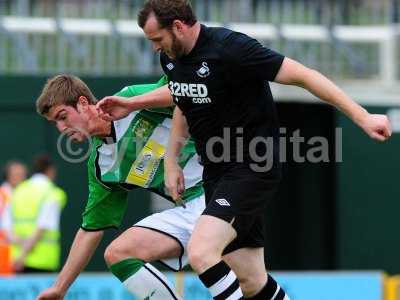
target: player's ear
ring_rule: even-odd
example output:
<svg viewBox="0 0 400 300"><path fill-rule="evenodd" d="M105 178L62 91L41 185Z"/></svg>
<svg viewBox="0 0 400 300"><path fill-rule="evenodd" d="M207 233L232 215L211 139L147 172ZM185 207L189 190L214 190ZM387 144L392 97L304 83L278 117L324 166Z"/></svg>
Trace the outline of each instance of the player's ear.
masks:
<svg viewBox="0 0 400 300"><path fill-rule="evenodd" d="M85 96L81 96L78 98L77 107L78 112L82 112L86 111L89 106L89 102Z"/></svg>
<svg viewBox="0 0 400 300"><path fill-rule="evenodd" d="M184 23L182 21L178 20L174 20L172 25L172 29L175 34L178 35L182 35L184 30Z"/></svg>

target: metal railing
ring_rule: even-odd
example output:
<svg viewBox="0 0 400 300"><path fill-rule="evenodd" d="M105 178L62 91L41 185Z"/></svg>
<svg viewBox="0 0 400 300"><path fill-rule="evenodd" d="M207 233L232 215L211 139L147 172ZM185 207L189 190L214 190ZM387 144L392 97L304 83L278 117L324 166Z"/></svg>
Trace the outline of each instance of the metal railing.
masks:
<svg viewBox="0 0 400 300"><path fill-rule="evenodd" d="M312 0L192 0L193 4L200 20L214 22L248 34L257 38L267 46L317 69L330 76L342 79L377 79L382 81L391 82L398 78L398 26L393 24L398 18L399 0L316 1ZM127 75L140 74L147 75L161 72L157 56L152 52L150 43L145 40L135 21L136 15L143 1L135 0L0 0L0 74L50 74L62 72L97 75Z"/></svg>
<svg viewBox="0 0 400 300"><path fill-rule="evenodd" d="M215 22L283 23L316 24L367 25L379 25L398 22L399 10L399 0L304 0L191 0L199 19L204 21ZM140 0L0 0L0 15L16 15L23 16L73 18L96 18L135 19L138 11L144 1Z"/></svg>

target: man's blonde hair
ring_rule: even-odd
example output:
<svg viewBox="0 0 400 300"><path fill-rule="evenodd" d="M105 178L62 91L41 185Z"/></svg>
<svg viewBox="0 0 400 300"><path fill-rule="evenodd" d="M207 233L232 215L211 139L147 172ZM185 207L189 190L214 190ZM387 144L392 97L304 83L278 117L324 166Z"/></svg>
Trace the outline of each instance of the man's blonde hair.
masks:
<svg viewBox="0 0 400 300"><path fill-rule="evenodd" d="M41 94L38 98L36 102L36 108L38 113L43 116L47 115L49 111L53 106L60 105L66 105L76 107L79 97L82 96L86 97L90 104L94 104L98 101L94 96L89 88L82 80L75 76L66 74L62 74L53 77L48 80L43 89Z"/></svg>

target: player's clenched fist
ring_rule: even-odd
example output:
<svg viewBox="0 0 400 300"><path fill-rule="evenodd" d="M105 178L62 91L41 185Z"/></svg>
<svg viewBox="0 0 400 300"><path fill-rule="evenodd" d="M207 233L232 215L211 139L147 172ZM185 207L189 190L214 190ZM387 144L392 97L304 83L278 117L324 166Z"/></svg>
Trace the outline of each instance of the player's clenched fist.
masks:
<svg viewBox="0 0 400 300"><path fill-rule="evenodd" d="M360 125L360 126L371 138L381 142L385 141L391 137L392 133L391 125L386 115L376 114L368 114L365 118L361 120Z"/></svg>
<svg viewBox="0 0 400 300"><path fill-rule="evenodd" d="M179 204L183 204L182 201L181 197L183 194L185 190L184 177L183 171L182 170L178 164L173 162L169 162L166 160L164 165L165 167L165 185L174 201L176 201L178 205Z"/></svg>

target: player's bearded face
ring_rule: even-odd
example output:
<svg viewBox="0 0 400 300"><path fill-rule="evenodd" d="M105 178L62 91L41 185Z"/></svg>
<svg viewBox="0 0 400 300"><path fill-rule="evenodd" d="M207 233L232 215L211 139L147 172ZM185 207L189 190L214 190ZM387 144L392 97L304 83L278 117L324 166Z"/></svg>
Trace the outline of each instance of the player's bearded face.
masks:
<svg viewBox="0 0 400 300"><path fill-rule="evenodd" d="M144 26L143 30L147 38L152 42L154 51L161 52L165 54L170 58L174 60L181 57L184 53L184 49L182 41L179 39L174 31L174 27L161 27L158 21L154 15L151 15Z"/></svg>
<svg viewBox="0 0 400 300"><path fill-rule="evenodd" d="M171 58L172 59L177 59L183 56L184 54L184 48L180 40L179 40L174 32L170 31L171 37L171 43L169 51L165 51L165 54Z"/></svg>

